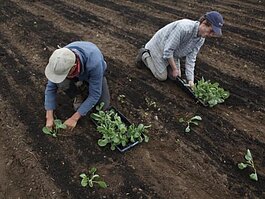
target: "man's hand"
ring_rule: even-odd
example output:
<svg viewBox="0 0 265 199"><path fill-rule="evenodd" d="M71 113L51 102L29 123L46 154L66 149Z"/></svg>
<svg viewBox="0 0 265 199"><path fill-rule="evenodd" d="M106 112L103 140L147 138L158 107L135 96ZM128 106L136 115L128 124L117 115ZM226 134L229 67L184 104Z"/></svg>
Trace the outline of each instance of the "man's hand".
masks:
<svg viewBox="0 0 265 199"><path fill-rule="evenodd" d="M54 119L53 118L51 119L46 119L46 127L50 130L52 130L54 125Z"/></svg>
<svg viewBox="0 0 265 199"><path fill-rule="evenodd" d="M66 125L68 129L73 130L77 123L77 120L76 120L71 117L67 119L64 123Z"/></svg>
<svg viewBox="0 0 265 199"><path fill-rule="evenodd" d="M181 77L181 70L179 69L174 69L173 71L172 69L172 74L171 74L174 79L176 79L177 76Z"/></svg>
<svg viewBox="0 0 265 199"><path fill-rule="evenodd" d="M81 115L77 112L75 113L71 116L71 117L67 119L64 123L67 127L68 129L73 130L75 127L77 123L77 122L81 117Z"/></svg>
<svg viewBox="0 0 265 199"><path fill-rule="evenodd" d="M54 123L53 110L49 110L47 111L46 112L46 127L51 130L53 129Z"/></svg>
<svg viewBox="0 0 265 199"><path fill-rule="evenodd" d="M168 59L169 64L171 68L171 72L170 76L171 76L170 78L176 79L178 75L180 78L181 76L181 71L179 66L178 68L173 57L172 57Z"/></svg>
<svg viewBox="0 0 265 199"><path fill-rule="evenodd" d="M193 89L194 87L194 82L191 80L188 82L190 87Z"/></svg>

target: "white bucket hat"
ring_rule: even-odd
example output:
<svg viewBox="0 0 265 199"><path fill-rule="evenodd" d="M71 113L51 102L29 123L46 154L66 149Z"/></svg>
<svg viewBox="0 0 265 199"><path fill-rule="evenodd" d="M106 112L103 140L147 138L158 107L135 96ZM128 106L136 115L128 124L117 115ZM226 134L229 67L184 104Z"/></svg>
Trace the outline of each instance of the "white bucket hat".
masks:
<svg viewBox="0 0 265 199"><path fill-rule="evenodd" d="M50 56L48 65L46 66L45 73L47 79L54 83L61 83L67 76L72 67L74 66L76 59L75 55L70 49L66 48L61 48L56 50L55 50L51 56Z"/></svg>

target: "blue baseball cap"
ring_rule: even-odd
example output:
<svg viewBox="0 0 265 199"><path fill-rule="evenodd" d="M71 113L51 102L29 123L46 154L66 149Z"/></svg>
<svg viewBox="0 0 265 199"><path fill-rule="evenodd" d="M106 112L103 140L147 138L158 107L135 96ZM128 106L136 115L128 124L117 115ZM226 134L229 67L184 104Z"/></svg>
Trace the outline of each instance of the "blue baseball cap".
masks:
<svg viewBox="0 0 265 199"><path fill-rule="evenodd" d="M222 15L219 12L215 11L210 11L205 14L205 18L211 23L212 27L212 28L215 33L216 34L220 36L222 35L222 33L221 29L224 23Z"/></svg>

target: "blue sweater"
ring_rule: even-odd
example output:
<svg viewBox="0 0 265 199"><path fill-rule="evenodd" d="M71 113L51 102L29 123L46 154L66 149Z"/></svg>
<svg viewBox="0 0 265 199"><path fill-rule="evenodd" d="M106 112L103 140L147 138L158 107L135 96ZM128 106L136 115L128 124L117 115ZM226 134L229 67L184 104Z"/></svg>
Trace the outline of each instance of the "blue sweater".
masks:
<svg viewBox="0 0 265 199"><path fill-rule="evenodd" d="M102 83L105 71L107 67L106 62L105 64L104 58L101 52L96 45L90 42L76 41L78 42L73 42L64 47L71 49L79 56L81 64L81 68L80 73L77 77L80 81L84 81L88 83L88 95L87 99L83 102L77 111L83 116L87 114L97 103L101 95L102 91ZM58 85L48 80L48 82L45 91L45 110L55 110L56 106L56 96Z"/></svg>

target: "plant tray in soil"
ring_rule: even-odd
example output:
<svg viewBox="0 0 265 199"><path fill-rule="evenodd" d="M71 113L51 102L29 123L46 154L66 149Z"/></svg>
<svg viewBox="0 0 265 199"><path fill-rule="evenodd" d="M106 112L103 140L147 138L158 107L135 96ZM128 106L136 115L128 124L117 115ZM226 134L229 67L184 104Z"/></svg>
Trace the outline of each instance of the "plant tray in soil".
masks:
<svg viewBox="0 0 265 199"><path fill-rule="evenodd" d="M128 142L126 146L119 145L115 147L121 152L124 152L133 147L137 145L138 143L139 145L139 141L134 141L136 142ZM131 122L119 111L115 108L113 107L111 107L106 110L107 111L113 109L120 117L122 122L124 122L127 127L131 125ZM92 118L91 117L92 122L97 126L98 126L97 122Z"/></svg>
<svg viewBox="0 0 265 199"><path fill-rule="evenodd" d="M176 80L177 83L182 89L183 90L193 98L196 102L201 104L202 105L206 107L208 106L208 104L204 102L200 99L197 98L194 93L190 86L185 81L179 77L177 77Z"/></svg>

